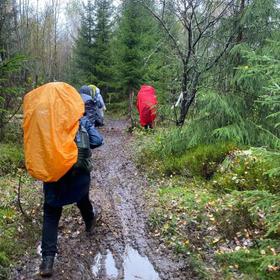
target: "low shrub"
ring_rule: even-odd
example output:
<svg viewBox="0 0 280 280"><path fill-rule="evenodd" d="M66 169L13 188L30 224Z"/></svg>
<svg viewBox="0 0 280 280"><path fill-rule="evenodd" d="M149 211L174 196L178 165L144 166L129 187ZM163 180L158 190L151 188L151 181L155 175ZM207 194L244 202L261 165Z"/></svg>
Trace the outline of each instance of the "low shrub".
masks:
<svg viewBox="0 0 280 280"><path fill-rule="evenodd" d="M17 168L23 168L24 166L24 159L23 152L21 147L13 144L1 144L0 142L0 155L1 153L0 162L0 176L2 176L9 173L12 173L16 172Z"/></svg>
<svg viewBox="0 0 280 280"><path fill-rule="evenodd" d="M256 150L241 151L234 153L225 160L215 175L213 179L213 184L217 189L226 191L239 190L268 190L275 193L279 192L280 184L280 175L276 172L278 165L277 159L273 161L263 150L256 149Z"/></svg>
<svg viewBox="0 0 280 280"><path fill-rule="evenodd" d="M176 127L166 129L162 128L158 128L155 134L151 137L147 138L141 143L140 160L145 163L149 163L151 158L151 160L164 160L165 158L176 157L184 154L188 147L187 142L184 136L184 130Z"/></svg>
<svg viewBox="0 0 280 280"><path fill-rule="evenodd" d="M167 175L173 174L184 175L197 176L202 177L207 179L211 178L216 171L220 164L225 158L229 152L235 149L235 145L231 143L215 143L217 144L202 145L188 150L182 155L178 157L168 157L164 159L162 164L163 172Z"/></svg>

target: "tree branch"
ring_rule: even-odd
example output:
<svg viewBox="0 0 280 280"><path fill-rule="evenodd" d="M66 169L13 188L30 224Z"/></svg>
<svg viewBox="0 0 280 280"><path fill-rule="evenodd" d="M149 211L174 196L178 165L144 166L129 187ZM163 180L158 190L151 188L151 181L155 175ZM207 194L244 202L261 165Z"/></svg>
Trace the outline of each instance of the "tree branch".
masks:
<svg viewBox="0 0 280 280"><path fill-rule="evenodd" d="M164 22L159 15L158 15L147 6L143 1L139 0L140 1L136 1L139 3L151 13L159 22L173 43L174 46L183 63L185 63L185 58L181 50L179 45L178 45L177 41L174 36L173 36L168 28Z"/></svg>
<svg viewBox="0 0 280 280"><path fill-rule="evenodd" d="M209 71L219 60L225 53L229 47L234 37L234 35L231 35L228 40L224 48L220 53L208 66L206 64L205 70L203 72Z"/></svg>

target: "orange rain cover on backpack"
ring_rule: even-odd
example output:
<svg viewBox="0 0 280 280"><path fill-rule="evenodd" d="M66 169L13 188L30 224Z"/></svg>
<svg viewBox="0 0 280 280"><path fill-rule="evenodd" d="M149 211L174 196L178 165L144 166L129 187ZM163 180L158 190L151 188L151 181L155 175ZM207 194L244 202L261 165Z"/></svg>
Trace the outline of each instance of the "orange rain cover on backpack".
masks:
<svg viewBox="0 0 280 280"><path fill-rule="evenodd" d="M28 93L24 98L24 118L23 122L24 140L24 145L25 161L26 167L30 175L45 182L54 182L58 180L76 163L78 151L74 140L79 126L79 119L84 115L84 104L80 95L72 86L62 82L52 82L44 85Z"/></svg>

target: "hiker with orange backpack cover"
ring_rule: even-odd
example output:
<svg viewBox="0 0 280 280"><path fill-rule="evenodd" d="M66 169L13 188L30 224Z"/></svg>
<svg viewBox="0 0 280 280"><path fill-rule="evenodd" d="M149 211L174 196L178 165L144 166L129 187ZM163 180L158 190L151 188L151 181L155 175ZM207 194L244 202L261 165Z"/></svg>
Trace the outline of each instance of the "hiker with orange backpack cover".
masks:
<svg viewBox="0 0 280 280"><path fill-rule="evenodd" d="M54 260L57 253L57 244L58 226L63 206L69 204L76 203L84 220L86 231L92 233L97 220L97 214L89 199L90 176L91 164L91 154L90 150L102 145L104 139L84 115L84 103L79 93L72 87L66 83L58 82L45 84L29 93L24 97L24 124L23 122L25 160L27 169L32 176L43 181L44 197L44 209L42 236L41 250L42 256L42 262L40 266L40 275L43 277L52 277Z"/></svg>

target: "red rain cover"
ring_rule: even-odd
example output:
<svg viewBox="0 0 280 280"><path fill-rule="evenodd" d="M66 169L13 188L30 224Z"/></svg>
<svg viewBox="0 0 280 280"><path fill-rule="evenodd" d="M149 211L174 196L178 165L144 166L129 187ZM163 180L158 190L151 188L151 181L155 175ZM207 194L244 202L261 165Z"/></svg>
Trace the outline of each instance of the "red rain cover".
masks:
<svg viewBox="0 0 280 280"><path fill-rule="evenodd" d="M141 126L144 126L148 124L152 124L154 120L156 117L156 109L157 99L155 94L155 90L152 86L144 85L143 85L138 93L137 100L137 107L140 117L140 122Z"/></svg>

